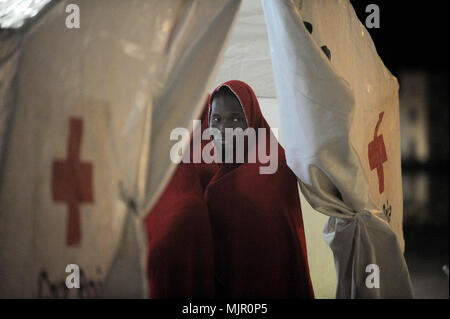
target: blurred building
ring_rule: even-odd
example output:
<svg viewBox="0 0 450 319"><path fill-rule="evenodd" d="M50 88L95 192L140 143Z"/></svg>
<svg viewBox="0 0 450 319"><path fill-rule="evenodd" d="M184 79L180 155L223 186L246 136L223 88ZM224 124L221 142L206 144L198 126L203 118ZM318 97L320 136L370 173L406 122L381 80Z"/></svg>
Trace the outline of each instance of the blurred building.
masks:
<svg viewBox="0 0 450 319"><path fill-rule="evenodd" d="M400 107L404 208L404 223L406 247L405 254L418 298L448 298L448 277L441 269L448 264L448 194L449 190L448 171L448 82L442 72L433 72L429 70L408 68L399 72L400 92Z"/></svg>

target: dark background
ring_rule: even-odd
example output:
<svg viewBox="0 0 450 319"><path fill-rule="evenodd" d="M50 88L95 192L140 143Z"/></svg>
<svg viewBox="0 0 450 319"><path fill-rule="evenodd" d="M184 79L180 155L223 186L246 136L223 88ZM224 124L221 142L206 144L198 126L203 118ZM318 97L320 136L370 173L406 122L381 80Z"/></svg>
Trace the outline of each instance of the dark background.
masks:
<svg viewBox="0 0 450 319"><path fill-rule="evenodd" d="M380 7L380 29L373 28L368 30L385 65L395 74L401 67L422 68L440 72L444 70L448 77L448 26L449 14L447 1L428 1L424 2L414 1L371 0L350 0L356 13L363 24L369 13L365 12L366 5L375 4Z"/></svg>
<svg viewBox="0 0 450 319"><path fill-rule="evenodd" d="M368 30L384 63L399 81L400 89L400 119L403 130L416 129L418 120L424 122L426 129L423 133L428 145L427 160L420 159L410 153L402 152L402 163L404 202L404 218L405 256L410 272L417 298L449 298L449 281L442 268L448 264L448 250L449 180L448 176L449 140L448 130L449 124L448 75L448 26L449 14L447 1L375 1L353 0L351 2L361 22L365 23L366 18L370 13L364 12L368 4L378 4L380 11L380 28ZM410 91L406 92L406 78L412 74L424 81L420 90L424 90L424 101L418 105L410 105L416 101L407 98ZM407 138L405 133L401 143L411 143L413 149L415 141Z"/></svg>

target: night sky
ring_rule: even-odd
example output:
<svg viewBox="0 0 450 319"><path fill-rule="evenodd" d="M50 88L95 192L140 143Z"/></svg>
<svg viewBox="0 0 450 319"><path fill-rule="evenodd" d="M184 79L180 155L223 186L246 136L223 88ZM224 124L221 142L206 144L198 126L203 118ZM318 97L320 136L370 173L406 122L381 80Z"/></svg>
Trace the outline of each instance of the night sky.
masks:
<svg viewBox="0 0 450 319"><path fill-rule="evenodd" d="M403 1L381 0L350 0L359 18L363 23L369 14L365 12L366 5L373 3L378 5L380 9L380 29L368 29L375 43L378 52L385 64L395 76L399 69L407 68L431 70L435 72L445 72L448 78L448 30L449 20L448 1Z"/></svg>

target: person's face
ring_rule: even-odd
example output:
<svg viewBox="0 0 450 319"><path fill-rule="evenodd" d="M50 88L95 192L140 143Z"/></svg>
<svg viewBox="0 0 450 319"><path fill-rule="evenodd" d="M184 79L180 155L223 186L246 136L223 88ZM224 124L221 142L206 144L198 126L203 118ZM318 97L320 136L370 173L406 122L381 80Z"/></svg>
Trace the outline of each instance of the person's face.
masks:
<svg viewBox="0 0 450 319"><path fill-rule="evenodd" d="M239 102L232 94L219 94L214 97L212 102L210 120L209 124L210 128L215 128L219 130L221 135L221 140L214 139L215 146L220 148L222 151L222 160L224 161L230 155L236 153L236 137L235 135L231 141L230 136L226 137L226 128L234 129L239 128L246 130L247 126L245 115ZM234 132L239 134L240 132Z"/></svg>
<svg viewBox="0 0 450 319"><path fill-rule="evenodd" d="M229 128L233 129L238 128L245 130L247 126L245 115L237 99L233 96L229 94L217 94L212 101L210 118L209 127L218 129L221 133L223 142L225 142L225 128Z"/></svg>

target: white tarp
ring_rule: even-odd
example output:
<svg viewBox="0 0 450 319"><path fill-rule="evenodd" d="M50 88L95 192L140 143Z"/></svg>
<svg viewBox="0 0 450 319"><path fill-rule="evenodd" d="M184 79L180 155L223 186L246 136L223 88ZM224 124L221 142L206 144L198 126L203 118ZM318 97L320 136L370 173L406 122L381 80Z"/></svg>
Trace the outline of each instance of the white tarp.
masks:
<svg viewBox="0 0 450 319"><path fill-rule="evenodd" d="M336 298L406 298L412 296L412 288L406 264L403 257L402 210L402 196L398 104L398 82L385 67L378 55L370 36L360 22L348 1L276 0L262 0L266 20L285 148L288 164L299 178L302 192L313 208L331 217L324 230L324 237L333 250L338 281ZM377 287L376 271L375 266L379 271L379 287Z"/></svg>
<svg viewBox="0 0 450 319"><path fill-rule="evenodd" d="M82 289L70 291L69 297L141 297L146 295L145 262L146 251L142 220L169 178L174 166L169 157L171 147L170 132L174 127L190 127L202 107L216 70L217 64L240 3L234 0L129 0L55 1L53 8L26 30L20 50L7 57L19 59L14 104L8 100L8 107L13 108L13 116L8 121L7 148L0 151L5 157L0 183L0 297L63 297L67 264L78 264L82 271ZM66 25L67 4L77 4L80 10L80 28L68 29ZM7 64L2 61L0 75L13 71L14 61Z"/></svg>
<svg viewBox="0 0 450 319"><path fill-rule="evenodd" d="M220 84L229 80L237 79L246 82L251 86L259 100L263 98L276 98L275 86L271 61L270 49L268 42L266 25L260 0L243 0L234 25L231 31L230 39L227 45L219 66L212 90Z"/></svg>

